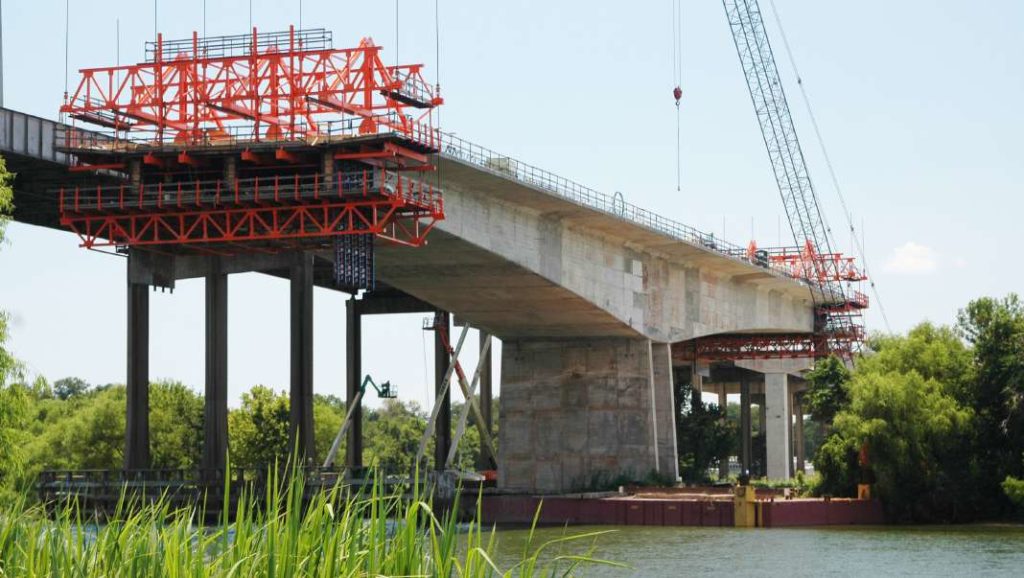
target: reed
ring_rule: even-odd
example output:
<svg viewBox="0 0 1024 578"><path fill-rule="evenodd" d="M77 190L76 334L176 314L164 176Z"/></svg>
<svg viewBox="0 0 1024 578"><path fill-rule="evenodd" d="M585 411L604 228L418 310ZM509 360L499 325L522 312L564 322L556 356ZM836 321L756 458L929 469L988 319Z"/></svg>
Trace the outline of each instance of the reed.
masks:
<svg viewBox="0 0 1024 578"><path fill-rule="evenodd" d="M0 577L74 576L79 577L121 577L166 576L170 578L240 577L437 576L443 577L540 576L565 576L577 573L583 564L608 564L593 557L595 539L601 532L571 534L537 545L531 538L519 559L502 569L495 560L498 533L481 525L479 506L473 521L459 525L453 508L443 515L436 512L429 496L420 495L417 483L406 491L385 492L381 483L374 483L367 491L354 493L342 485L304 498L305 485L300 472L292 471L286 476L269 475L264 498L240 495L232 518L224 506L222 516L212 526L195 523L206 518L201 507L172 510L164 499L142 504L124 493L116 512L101 522L71 501L47 512L23 501L0 513Z"/></svg>

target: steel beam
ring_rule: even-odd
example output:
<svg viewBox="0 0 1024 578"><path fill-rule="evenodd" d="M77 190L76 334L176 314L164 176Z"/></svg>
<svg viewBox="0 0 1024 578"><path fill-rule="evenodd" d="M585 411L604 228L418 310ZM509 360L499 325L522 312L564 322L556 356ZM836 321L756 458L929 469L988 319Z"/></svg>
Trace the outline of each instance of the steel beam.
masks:
<svg viewBox="0 0 1024 578"><path fill-rule="evenodd" d="M127 289L127 384L126 431L124 461L124 466L126 470L145 469L150 466L149 418L149 289L147 285L129 283Z"/></svg>
<svg viewBox="0 0 1024 578"><path fill-rule="evenodd" d="M479 335L479 343L481 354L479 362L479 400L481 415L488 433L493 436L493 428L492 405L493 401L492 380L493 337L481 329ZM480 470L490 468L490 461L485 454L483 436L481 436L481 444L477 466ZM488 337L492 339L491 347L484 347Z"/></svg>
<svg viewBox="0 0 1024 578"><path fill-rule="evenodd" d="M347 434L346 457L346 466L351 472L355 472L363 467L363 448L362 415L360 388L362 380L361 357L361 321L362 315L359 302L353 297L346 302L346 402L351 413L351 422Z"/></svg>
<svg viewBox="0 0 1024 578"><path fill-rule="evenodd" d="M304 252L296 254L296 260L290 270L291 294L290 362L291 366L290 387L290 437L292 445L304 460L315 459L315 450L313 421L313 254Z"/></svg>
<svg viewBox="0 0 1024 578"><path fill-rule="evenodd" d="M445 386L445 379L450 363L450 355L447 349L444 336L441 332L449 333L451 325L449 312L438 311L435 329L435 397L440 400L440 410L437 417L435 428L435 450L434 459L435 469L443 470L451 443L451 399L450 388Z"/></svg>
<svg viewBox="0 0 1024 578"><path fill-rule="evenodd" d="M226 469L226 459L228 447L228 410L227 401L228 367L227 362L228 334L228 275L219 273L206 276L206 325L205 346L206 350L205 371L204 428L203 460L202 466L208 475Z"/></svg>

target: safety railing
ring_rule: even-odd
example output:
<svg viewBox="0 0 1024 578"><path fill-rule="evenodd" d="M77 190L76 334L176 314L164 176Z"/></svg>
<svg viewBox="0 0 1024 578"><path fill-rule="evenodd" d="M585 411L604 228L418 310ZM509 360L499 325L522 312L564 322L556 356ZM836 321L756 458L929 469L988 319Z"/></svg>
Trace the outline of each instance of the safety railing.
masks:
<svg viewBox="0 0 1024 578"><path fill-rule="evenodd" d="M431 150L437 150L440 137L439 130L391 112L369 117L350 117L309 124L304 121L281 125L271 132L272 125L253 123L233 123L220 128L201 128L184 131L134 126L129 130L103 129L81 129L75 126L59 125L54 136L56 149L77 152L109 153L202 147L217 147L248 146L261 143L265 144L302 142L312 145L333 141L370 136L389 136L407 140ZM377 128L375 132L365 133L363 124L367 121ZM101 118L106 124L115 125L115 118Z"/></svg>
<svg viewBox="0 0 1024 578"><path fill-rule="evenodd" d="M730 258L747 263L752 262L747 257L747 248L725 241L711 233L704 233L691 226L672 220L627 202L619 195L611 196L534 166L527 164L450 134L443 134L441 151L444 156L471 164L569 200L580 205L618 217L657 232L716 252Z"/></svg>
<svg viewBox="0 0 1024 578"><path fill-rule="evenodd" d="M163 210L236 205L302 203L370 198L381 198L400 202L414 209L428 211L434 214L443 214L443 198L429 184L400 176L393 172L380 169L336 173L333 177L325 177L320 174L245 178L227 184L223 180L148 184L133 186L128 184L60 189L59 205L61 213L108 212L122 212L142 210Z"/></svg>

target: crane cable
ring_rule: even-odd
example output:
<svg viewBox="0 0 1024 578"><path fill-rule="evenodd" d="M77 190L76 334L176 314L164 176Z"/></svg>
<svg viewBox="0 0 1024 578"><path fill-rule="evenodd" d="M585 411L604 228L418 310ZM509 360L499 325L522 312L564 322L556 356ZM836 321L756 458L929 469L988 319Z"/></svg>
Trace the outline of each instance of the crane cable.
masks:
<svg viewBox="0 0 1024 578"><path fill-rule="evenodd" d="M821 132L808 95L784 30L780 16L774 0L769 0L776 24L779 30L788 59L796 77L801 97L807 111L814 132L834 188L838 197L856 250L863 266L864 273L868 278L870 287L887 332L892 332L880 295L874 280L871 276L866 256L865 247L861 236L857 232L836 173Z"/></svg>
<svg viewBox="0 0 1024 578"><path fill-rule="evenodd" d="M672 0L673 52L673 95L675 99L676 113L676 137L677 191L681 191L681 122L680 101L682 94L681 86L682 64L681 14L682 10L680 0Z"/></svg>

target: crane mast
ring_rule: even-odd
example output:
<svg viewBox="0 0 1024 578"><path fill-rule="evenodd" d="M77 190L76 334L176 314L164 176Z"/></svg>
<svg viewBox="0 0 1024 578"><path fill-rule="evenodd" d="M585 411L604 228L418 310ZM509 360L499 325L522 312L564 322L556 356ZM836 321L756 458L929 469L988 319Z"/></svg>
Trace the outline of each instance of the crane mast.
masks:
<svg viewBox="0 0 1024 578"><path fill-rule="evenodd" d="M819 344L814 348L816 356L833 353L849 358L859 348L863 335L859 311L867 304L863 295L845 290L842 282L862 281L865 277L849 261L834 252L830 231L823 216L792 117L757 0L723 0L723 4L781 197L797 249L784 256L779 256L778 261L788 261L790 269L810 285L813 302L816 308L815 335Z"/></svg>

